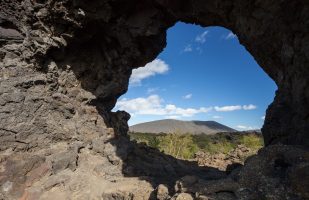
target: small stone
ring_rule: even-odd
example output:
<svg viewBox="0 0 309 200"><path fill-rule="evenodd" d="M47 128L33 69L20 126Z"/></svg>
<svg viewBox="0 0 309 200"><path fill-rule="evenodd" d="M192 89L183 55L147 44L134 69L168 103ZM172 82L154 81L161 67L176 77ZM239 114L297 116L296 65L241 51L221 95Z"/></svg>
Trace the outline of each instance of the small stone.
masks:
<svg viewBox="0 0 309 200"><path fill-rule="evenodd" d="M105 166L102 164L98 165L93 169L94 174L97 176L102 177L106 175L105 171L104 170L106 166Z"/></svg>
<svg viewBox="0 0 309 200"><path fill-rule="evenodd" d="M63 152L56 154L53 155L54 158L51 160L52 164L52 169L54 174L59 172L60 171L68 168L72 170L73 171L76 169L77 165L77 158L78 156L76 152L70 151L68 152Z"/></svg>
<svg viewBox="0 0 309 200"><path fill-rule="evenodd" d="M5 192L9 192L13 187L13 183L9 181L6 181L2 186L2 191Z"/></svg>
<svg viewBox="0 0 309 200"><path fill-rule="evenodd" d="M193 200L193 198L190 194L186 193L180 193L176 198L176 200Z"/></svg>
<svg viewBox="0 0 309 200"><path fill-rule="evenodd" d="M160 184L157 189L157 199L160 200L165 200L169 198L169 193L168 189L165 185L161 184Z"/></svg>
<svg viewBox="0 0 309 200"><path fill-rule="evenodd" d="M97 153L104 153L105 148L104 143L104 141L97 139L96 139L92 141L93 152L94 151Z"/></svg>

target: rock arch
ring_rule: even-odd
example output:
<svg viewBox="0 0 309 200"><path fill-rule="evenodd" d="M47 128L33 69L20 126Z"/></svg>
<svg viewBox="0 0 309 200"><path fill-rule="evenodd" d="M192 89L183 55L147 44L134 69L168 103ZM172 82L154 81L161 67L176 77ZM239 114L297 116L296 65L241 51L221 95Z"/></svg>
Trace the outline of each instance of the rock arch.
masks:
<svg viewBox="0 0 309 200"><path fill-rule="evenodd" d="M27 42L35 46L27 55L28 59L37 58L36 64L42 67L40 60L46 62L46 58L52 59L59 63L70 65L75 74L81 81L83 87L94 94L106 110L110 111L118 97L126 91L130 72L133 67L141 66L155 57L165 47L165 33L168 28L178 21L206 26L217 25L225 27L238 34L240 41L253 56L266 73L277 83L278 89L275 100L270 106L267 112L263 133L266 145L278 143L309 145L309 137L307 133L309 124L308 111L308 39L308 2L304 1L291 2L285 1L249 1L245 2L220 0L214 1L166 1L162 0L150 1L92 1L91 3L80 0L71 2L67 1L26 2L21 7L27 19L22 19L22 13L14 13L15 16L11 16L9 6L15 2L8 3L8 7L3 6L2 11L4 17L3 24L8 21L18 27ZM36 41L41 37L46 41Z"/></svg>
<svg viewBox="0 0 309 200"><path fill-rule="evenodd" d="M262 152L271 160L273 153L281 156L278 166L272 166L273 172L283 184L281 175L290 172L285 168L298 159L297 155L307 154L300 150L294 150L292 145L300 145L307 148L309 144L308 130L309 126L309 49L309 2L304 0L297 1L257 0L244 1L240 0L194 0L92 0L59 0L0 0L0 145L1 160L0 183L5 186L0 193L0 198L10 197L16 199L23 195L36 195L29 190L25 193L25 188L39 180L46 187L54 183L42 182L46 173L51 173L55 180L62 180L59 173L68 168L74 171L82 161L88 149L108 160L105 166L114 165L105 176L114 176L131 161L123 162L130 157L129 153L134 149L126 137L128 115L123 112L110 112L119 96L126 92L132 68L141 66L154 59L166 45L165 37L166 30L178 21L196 24L206 27L216 25L226 27L238 35L239 39L263 69L278 85L275 99L268 109L263 130L265 144L270 147ZM204 174L198 169L189 168L175 160L167 164L169 167L155 166L161 169L152 173L173 173L174 178L192 172L199 175ZM301 184L298 178L305 175L306 168L301 166L291 174L292 186L304 197L308 197L306 184ZM286 151L297 152L293 158L284 157ZM271 144L285 143L291 146L282 148ZM251 170L245 169L243 177L251 177ZM261 171L268 168L267 164L273 162L266 162L260 166ZM261 156L250 162L259 163L265 156ZM151 162L143 157L135 163ZM140 175L145 174L142 168L137 168ZM267 184L253 185L253 189ZM166 158L159 162L168 162ZM248 185L245 179L243 185Z"/></svg>

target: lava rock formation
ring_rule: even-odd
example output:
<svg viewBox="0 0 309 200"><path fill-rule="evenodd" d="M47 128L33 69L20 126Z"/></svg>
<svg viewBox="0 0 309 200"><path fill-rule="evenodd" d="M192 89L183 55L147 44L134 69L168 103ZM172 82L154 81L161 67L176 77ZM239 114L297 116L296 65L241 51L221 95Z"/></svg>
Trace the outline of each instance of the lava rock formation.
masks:
<svg viewBox="0 0 309 200"><path fill-rule="evenodd" d="M0 180L0 199L56 199L135 199L156 198L154 189L159 183L167 184L170 188L175 184L179 186L169 192L168 198L180 199L184 196L195 198L238 199L308 199L309 177L308 173L309 121L309 4L307 0L292 1L284 0L211 0L91 0L0 0ZM276 83L278 88L274 102L268 108L265 123L262 131L266 146L258 155L246 162L244 167L235 169L229 175L212 168L199 168L191 163L180 161L156 151L130 142L127 136L129 115L123 111L111 112L119 96L126 92L132 70L153 60L162 51L166 44L166 30L179 21L205 26L221 26L232 30L262 68ZM187 179L176 181L184 175L190 175L189 184L196 184L195 188L183 186ZM93 187L94 183L100 186Z"/></svg>

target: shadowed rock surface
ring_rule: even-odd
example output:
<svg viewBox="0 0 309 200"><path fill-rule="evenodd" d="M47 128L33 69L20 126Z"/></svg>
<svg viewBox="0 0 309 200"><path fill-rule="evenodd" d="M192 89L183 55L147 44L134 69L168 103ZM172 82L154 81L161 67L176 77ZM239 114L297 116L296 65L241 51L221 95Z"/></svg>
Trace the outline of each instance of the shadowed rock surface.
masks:
<svg viewBox="0 0 309 200"><path fill-rule="evenodd" d="M132 132L147 133L178 133L183 134L187 133L194 134L213 134L221 132L231 132L235 131L236 133L236 130L226 126L214 121L185 121L169 119L165 119L167 120L160 120L142 123L131 126L130 126L129 130Z"/></svg>
<svg viewBox="0 0 309 200"><path fill-rule="evenodd" d="M236 0L198 0L194 1L180 0L90 0L0 0L0 183L0 199L140 199L157 198L154 189L160 182L169 186L169 197L176 199L205 198L225 199L309 199L308 194L309 96L309 49L309 2L305 0L294 1L280 0L252 0L248 1ZM264 126L262 130L267 147L256 156L246 162L242 169L235 170L229 175L214 169L206 168L199 168L195 165L172 158L152 149L129 142L127 135L129 114L122 112L110 112L119 96L126 92L132 69L144 65L155 58L166 45L166 30L178 21L197 24L205 27L214 25L228 28L238 35L239 40L253 56L266 73L275 81L278 87L275 99L268 109ZM191 175L189 179L177 181L180 176ZM273 145L281 143L286 145ZM175 182L177 187L173 189Z"/></svg>

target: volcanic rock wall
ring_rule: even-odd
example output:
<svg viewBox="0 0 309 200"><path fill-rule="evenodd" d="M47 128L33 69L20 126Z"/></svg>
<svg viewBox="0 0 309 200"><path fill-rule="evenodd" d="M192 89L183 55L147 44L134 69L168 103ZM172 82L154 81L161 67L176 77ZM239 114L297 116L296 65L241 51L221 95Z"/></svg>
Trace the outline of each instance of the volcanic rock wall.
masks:
<svg viewBox="0 0 309 200"><path fill-rule="evenodd" d="M125 172L137 175L146 175L156 177L173 174L174 178L192 172L210 177L209 172L205 173L198 169L194 169L164 156L159 158L161 165L149 164L146 171L144 164L153 162L142 153L131 153L135 147L130 144L126 135L129 115L124 112L111 112L119 96L127 91L129 77L133 68L141 66L154 59L162 51L166 44L166 30L178 21L206 26L223 26L236 33L240 41L253 56L266 73L276 82L278 88L274 102L268 107L263 133L266 145L281 143L291 145L309 146L309 79L309 2L305 0L295 1L279 0L252 0L248 1L238 0L214 0L210 1L200 0L91 0L0 0L0 144L1 156L0 181L3 194L13 199L25 195L36 195L52 185L58 185L68 179L61 177L55 178L57 183L42 183L45 187L25 194L25 189L48 174L53 175L68 169L73 171L87 162L84 155L96 153L107 159L104 163L94 163L95 168L108 165L110 170L104 172L107 177L119 176ZM124 166L131 162L123 162L129 158L142 165Z"/></svg>
<svg viewBox="0 0 309 200"><path fill-rule="evenodd" d="M237 34L238 38L265 71L278 85L278 90L274 101L268 109L263 130L266 145L276 143L309 145L309 140L307 132L309 126L308 89L308 49L309 39L308 35L309 23L308 1L236 1L219 0L215 1L166 1L162 0L150 1L131 1L111 0L102 1L64 0L60 1L44 0L7 1L1 0L0 25L2 78L9 77L6 72L12 68L17 73L19 69L44 74L52 74L49 81L53 83L52 93L59 93L72 97L75 101L88 102L102 110L109 112L115 104L117 98L127 90L129 76L133 68L141 66L155 58L165 46L165 39L166 29L178 21L197 24L204 26L222 26L228 28ZM75 98L80 91L89 95Z"/></svg>
<svg viewBox="0 0 309 200"><path fill-rule="evenodd" d="M165 1L161 0L153 1L94 1L88 2L80 0L72 1L1 1L1 54L3 79L10 76L6 75L11 67L27 66L20 70L36 71L36 73L51 74L48 82L53 82L52 93L56 92L73 97L75 101L88 102L107 112L113 108L118 97L126 91L132 68L141 66L155 58L165 46L165 35L166 29L178 21L182 21L207 26L217 25L231 29L264 70L278 84L278 90L274 101L268 110L263 131L266 145L273 143L296 144L309 145L309 140L307 132L309 126L308 89L308 47L309 41L308 32L309 26L308 1L302 1L212 1ZM81 90L89 92L89 96L84 97L79 94Z"/></svg>

